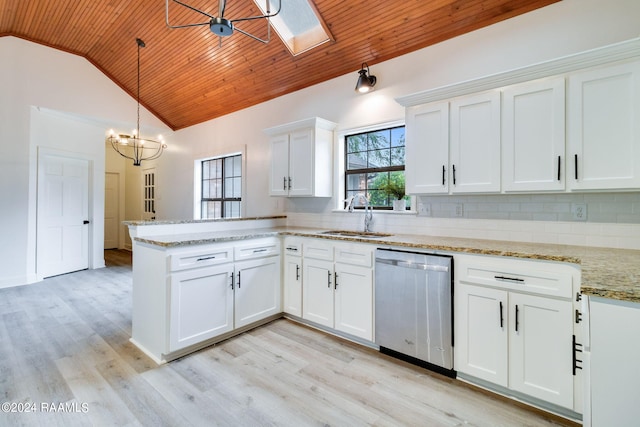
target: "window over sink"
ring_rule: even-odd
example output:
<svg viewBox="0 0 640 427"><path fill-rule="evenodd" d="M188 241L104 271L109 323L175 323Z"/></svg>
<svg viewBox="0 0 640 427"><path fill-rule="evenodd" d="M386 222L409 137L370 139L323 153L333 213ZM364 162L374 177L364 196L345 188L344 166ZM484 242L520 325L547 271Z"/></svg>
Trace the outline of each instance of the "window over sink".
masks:
<svg viewBox="0 0 640 427"><path fill-rule="evenodd" d="M346 199L362 194L368 196L372 207L378 210L391 210L394 200L406 200L406 209L410 209L411 198L405 195L405 127L402 125L344 135L344 194ZM365 204L361 197L354 197L354 208L363 208Z"/></svg>

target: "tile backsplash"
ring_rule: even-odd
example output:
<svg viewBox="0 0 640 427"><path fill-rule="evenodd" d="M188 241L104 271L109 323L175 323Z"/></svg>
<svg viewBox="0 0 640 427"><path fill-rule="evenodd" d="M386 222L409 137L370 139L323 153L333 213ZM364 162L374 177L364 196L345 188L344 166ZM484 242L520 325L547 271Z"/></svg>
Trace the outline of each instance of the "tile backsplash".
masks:
<svg viewBox="0 0 640 427"><path fill-rule="evenodd" d="M640 193L611 193L606 194L548 195L525 196L517 195L495 196L444 196L419 198L419 203L431 203L431 217L405 213L401 214L382 212L374 212L373 230L402 234L415 234L526 242L634 249L640 249ZM360 230L363 226L363 212L350 213L339 211L319 213L287 212L287 225L327 229L339 229ZM587 221L571 220L571 204L587 204ZM453 207L457 202L463 205L463 217L454 217ZM447 213L447 217L439 217L439 212Z"/></svg>

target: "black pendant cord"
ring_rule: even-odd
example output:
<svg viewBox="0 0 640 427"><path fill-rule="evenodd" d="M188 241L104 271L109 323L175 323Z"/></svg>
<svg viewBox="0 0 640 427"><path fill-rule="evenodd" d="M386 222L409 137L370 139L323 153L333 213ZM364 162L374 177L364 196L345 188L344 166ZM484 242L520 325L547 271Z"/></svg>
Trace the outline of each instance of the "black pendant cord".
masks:
<svg viewBox="0 0 640 427"><path fill-rule="evenodd" d="M136 133L134 141L139 140L141 141L140 128L140 48L145 47L145 43L140 38L136 38L136 42L138 46L137 53L137 122ZM134 151L136 159L134 159L134 163L139 165L141 161L143 150L142 144L135 143L134 146Z"/></svg>

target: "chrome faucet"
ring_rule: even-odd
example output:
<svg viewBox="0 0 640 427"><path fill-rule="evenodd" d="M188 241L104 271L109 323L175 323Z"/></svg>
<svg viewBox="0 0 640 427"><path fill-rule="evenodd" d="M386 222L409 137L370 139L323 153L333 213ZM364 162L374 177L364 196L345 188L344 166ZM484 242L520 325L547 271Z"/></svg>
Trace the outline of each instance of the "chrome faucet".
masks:
<svg viewBox="0 0 640 427"><path fill-rule="evenodd" d="M364 193L357 193L357 194L346 199L347 205L346 209L350 212L354 212L354 203L356 199L363 200L365 204L364 227L364 232L371 232L371 227L373 220L373 216L372 207L370 204L370 196L368 196Z"/></svg>

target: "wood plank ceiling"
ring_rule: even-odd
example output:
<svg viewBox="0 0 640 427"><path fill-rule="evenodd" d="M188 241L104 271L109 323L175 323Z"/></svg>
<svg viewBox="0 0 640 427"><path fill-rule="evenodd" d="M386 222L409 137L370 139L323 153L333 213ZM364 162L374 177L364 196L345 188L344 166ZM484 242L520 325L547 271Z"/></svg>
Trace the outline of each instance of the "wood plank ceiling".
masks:
<svg viewBox="0 0 640 427"><path fill-rule="evenodd" d="M84 57L135 98L136 94L136 37L143 39L147 45L141 52L141 103L174 130L200 123L348 73L354 72L354 84L362 61L372 65L553 3L560 0L316 0L315 5L335 40L295 57L291 55L280 39L274 34L269 44L264 45L237 32L223 39L222 46L206 26L183 29L169 29L165 24L165 2L161 0L0 0L0 36L15 36ZM252 0L228 0L225 16L230 19L261 14ZM205 17L172 3L170 14L172 24L207 21ZM218 0L182 0L217 17ZM238 27L262 36L266 35L264 20L247 23L238 23ZM283 8L287 8L287 0L283 0Z"/></svg>

